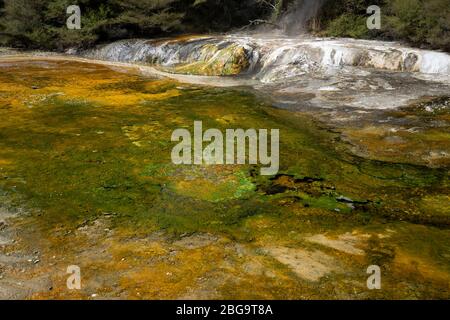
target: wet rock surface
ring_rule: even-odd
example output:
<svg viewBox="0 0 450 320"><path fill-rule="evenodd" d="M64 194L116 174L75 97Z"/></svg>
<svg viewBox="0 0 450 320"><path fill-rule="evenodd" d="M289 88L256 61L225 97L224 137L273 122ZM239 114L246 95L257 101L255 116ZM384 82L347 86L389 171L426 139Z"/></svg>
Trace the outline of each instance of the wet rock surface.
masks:
<svg viewBox="0 0 450 320"><path fill-rule="evenodd" d="M403 109L381 110L302 107L317 96L317 92L306 94L294 87L279 87L282 95L297 95L298 108L285 109L275 108L257 91L246 88L214 88L139 75L121 67L66 60L31 58L27 60L0 60L0 136L0 189L6 201L12 201L8 209L27 208L17 217L0 218L0 234L2 238L0 292L4 298L123 299L232 298L241 299L356 299L448 298L450 271L448 189L448 167L440 152L448 148L446 100L443 96L424 98ZM280 175L264 178L254 166L177 167L170 162L170 135L174 128L191 126L194 118L221 129L232 127L279 128L281 133ZM383 277L383 291L367 290L367 266L380 265ZM82 272L82 290L69 290L66 285L68 265L78 265ZM377 138L379 130L388 130L378 139L394 151L384 154L368 141ZM404 150L420 153L428 147L432 161L426 163ZM369 82L389 91L390 80ZM418 136L429 143L407 145ZM334 90L325 89L327 99L332 99ZM353 90L366 88L366 83L359 82Z"/></svg>

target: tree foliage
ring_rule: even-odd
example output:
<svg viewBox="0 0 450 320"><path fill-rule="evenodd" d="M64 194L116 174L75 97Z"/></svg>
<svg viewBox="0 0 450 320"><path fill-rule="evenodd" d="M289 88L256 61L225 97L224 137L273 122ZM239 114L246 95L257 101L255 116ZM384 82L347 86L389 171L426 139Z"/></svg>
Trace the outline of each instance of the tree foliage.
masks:
<svg viewBox="0 0 450 320"><path fill-rule="evenodd" d="M169 35L180 33L217 32L224 31L247 24L251 20L265 14L265 8L255 0L108 0L45 0L0 0L0 8L4 7L0 16L0 44L29 48L62 49L69 47L86 47L98 42L133 37L151 37ZM75 3L80 6L82 15L82 30L68 30L65 26L67 17L66 8Z"/></svg>
<svg viewBox="0 0 450 320"><path fill-rule="evenodd" d="M304 3L318 0L76 0L0 0L0 45L29 48L57 49L61 50L70 47L87 47L99 42L105 42L124 38L143 37L147 38L186 33L222 32L249 25L253 21L265 21L270 25L276 24L285 11ZM417 46L450 51L450 0L322 0L324 4L318 16L314 17L310 24L312 31L327 36L332 36L405 41ZM68 30L65 25L67 17L66 8L75 3L81 7L82 15L82 30ZM367 9L370 5L379 5L382 11L382 30L370 30L366 27Z"/></svg>
<svg viewBox="0 0 450 320"><path fill-rule="evenodd" d="M332 0L328 0L321 11L321 16L322 26L321 30L322 35L375 39L396 40L404 41L416 46L450 51L450 0ZM367 8L371 5L376 5L380 6L382 19L381 30L369 30L366 28Z"/></svg>

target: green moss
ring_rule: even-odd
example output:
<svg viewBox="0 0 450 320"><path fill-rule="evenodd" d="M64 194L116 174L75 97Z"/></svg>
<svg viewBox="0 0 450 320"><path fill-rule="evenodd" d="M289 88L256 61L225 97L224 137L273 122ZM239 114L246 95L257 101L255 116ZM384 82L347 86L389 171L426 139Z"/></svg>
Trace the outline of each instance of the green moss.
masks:
<svg viewBox="0 0 450 320"><path fill-rule="evenodd" d="M367 263L379 263L393 269L410 255L441 272L447 259L449 217L444 203L449 197L449 175L446 169L366 159L352 155L335 134L323 129L308 115L272 108L253 94L239 89L188 87L174 94L166 94L176 88L176 82L142 78L114 72L105 67L67 62L55 64L54 68L33 68L25 63L18 68L0 73L0 91L13 93L0 97L0 189L2 203L8 203L8 208L26 208L44 236L51 238L62 231L72 231L109 213L111 228L115 231L126 229L134 237L147 237L156 230L175 236L207 232L241 244L260 246L302 246L318 249L304 240L306 234L341 234L358 230L390 237L370 240L367 261L348 258L347 265L362 271ZM179 128L193 129L194 120L203 120L203 128L217 128L222 131L229 128L280 128L280 174L274 177L260 176L259 166L175 166L170 160L172 130ZM38 90L48 98L32 104L32 109L23 103L36 93L31 88L42 76L46 77L46 87ZM410 297L403 288L397 295L390 289L379 297ZM286 271L283 287L301 282ZM324 290L310 286L307 291L324 297ZM413 270L407 283L414 283L418 273ZM398 224L397 220L405 220L424 225ZM77 78L76 83L62 81L61 77ZM302 294L293 289L291 294L297 297ZM397 233L387 234L388 226ZM394 284L395 276L385 280ZM412 241L417 229L418 241ZM272 290L264 286L264 294ZM343 289L353 293L351 286ZM120 96L117 101L110 96ZM278 272L282 267L272 267Z"/></svg>

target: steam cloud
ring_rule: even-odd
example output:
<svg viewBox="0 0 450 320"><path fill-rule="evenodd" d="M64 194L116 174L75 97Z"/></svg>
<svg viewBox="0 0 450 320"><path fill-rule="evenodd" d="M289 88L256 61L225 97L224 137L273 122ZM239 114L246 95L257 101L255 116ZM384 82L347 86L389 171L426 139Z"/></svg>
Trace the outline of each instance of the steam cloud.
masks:
<svg viewBox="0 0 450 320"><path fill-rule="evenodd" d="M300 34L305 33L308 21L317 16L320 9L326 0L297 0L292 4L287 12L280 18L279 25L283 27L284 32L290 35Z"/></svg>

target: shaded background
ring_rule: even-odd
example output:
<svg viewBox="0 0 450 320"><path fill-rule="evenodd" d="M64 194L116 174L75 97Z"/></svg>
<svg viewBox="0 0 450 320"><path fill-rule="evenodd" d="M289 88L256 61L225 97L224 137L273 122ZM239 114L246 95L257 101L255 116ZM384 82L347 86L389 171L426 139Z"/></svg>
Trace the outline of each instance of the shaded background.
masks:
<svg viewBox="0 0 450 320"><path fill-rule="evenodd" d="M240 30L281 30L292 36L304 32L310 32L322 36L331 36L404 41L415 46L450 51L450 0L260 0L112 0L108 1L78 0L0 0L0 45L22 48L63 50L70 47L88 47L101 42L106 42L124 38L143 37L148 38L170 36L181 34L226 32ZM65 26L67 17L66 8L73 4L79 4L82 12L82 30L68 30ZM379 5L382 9L382 29L374 31L366 28L367 15L366 10L369 5ZM264 25L264 29L257 29Z"/></svg>

